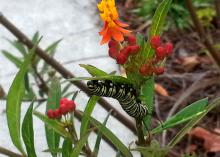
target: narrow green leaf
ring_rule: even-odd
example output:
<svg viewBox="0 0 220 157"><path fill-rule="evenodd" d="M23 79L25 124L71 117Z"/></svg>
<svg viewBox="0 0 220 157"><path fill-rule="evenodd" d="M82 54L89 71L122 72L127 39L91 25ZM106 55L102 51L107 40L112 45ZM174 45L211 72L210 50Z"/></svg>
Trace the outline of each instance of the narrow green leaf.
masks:
<svg viewBox="0 0 220 157"><path fill-rule="evenodd" d="M62 157L70 157L70 155L72 151L72 143L70 139L65 139L63 143L62 150Z"/></svg>
<svg viewBox="0 0 220 157"><path fill-rule="evenodd" d="M162 124L161 124L157 127L154 129L153 129L151 133L154 134L162 131L168 128L170 128L183 123L196 117L204 112L205 112L206 107L208 104L208 99L206 98L195 102L188 106L183 109L173 116L171 117Z"/></svg>
<svg viewBox="0 0 220 157"><path fill-rule="evenodd" d="M130 151L128 149L111 131L102 124L95 119L91 117L90 116L90 121L102 134L104 136L111 141L114 146L125 156L128 157L132 157L132 155ZM84 113L83 116L86 116Z"/></svg>
<svg viewBox="0 0 220 157"><path fill-rule="evenodd" d="M27 111L23 121L22 128L22 135L24 143L25 144L28 157L37 157L37 156L35 152L34 141L34 137L33 122L33 118L32 114L33 108L33 102L32 102L28 110Z"/></svg>
<svg viewBox="0 0 220 157"><path fill-rule="evenodd" d="M38 41L39 37L39 32L38 31L36 32L35 33L32 38L32 42L35 43Z"/></svg>
<svg viewBox="0 0 220 157"><path fill-rule="evenodd" d="M54 42L50 45L47 47L45 51L50 55L53 55L54 54L56 49L58 45L62 40L63 39L60 39Z"/></svg>
<svg viewBox="0 0 220 157"><path fill-rule="evenodd" d="M97 76L107 76L109 75L105 72L99 69L94 66L90 65L80 64L80 66L84 68L86 70L87 70L90 75L94 77Z"/></svg>
<svg viewBox="0 0 220 157"><path fill-rule="evenodd" d="M48 99L46 109L46 114L49 109L56 110L59 106L59 102L61 98L61 86L59 80L57 78L53 78L51 82L51 84L49 90ZM47 125L45 125L46 136L47 142L49 149L55 149L59 147L60 138L59 134L56 133L55 130L54 130L50 128L49 129ZM54 157L58 155L55 153L52 154Z"/></svg>
<svg viewBox="0 0 220 157"><path fill-rule="evenodd" d="M166 17L172 2L172 0L163 0L160 4L158 8L157 8L153 18L152 23L148 37L148 40L145 48L143 52L142 50L143 56L144 58L148 57L152 55L153 50L150 45L150 40L152 36L156 35L160 35L162 31L163 25L165 21Z"/></svg>
<svg viewBox="0 0 220 157"><path fill-rule="evenodd" d="M15 47L18 51L19 52L25 57L27 55L27 51L24 45L24 44L19 41L16 41L6 40Z"/></svg>
<svg viewBox="0 0 220 157"><path fill-rule="evenodd" d="M101 131L99 131L97 137L93 152L94 155L97 156L98 156L99 149L101 141L102 135ZM103 126L106 126L106 124L111 114L111 111L110 111L105 119L103 123Z"/></svg>
<svg viewBox="0 0 220 157"><path fill-rule="evenodd" d="M21 59L20 59L17 57L13 55L9 52L5 50L2 50L3 55L9 60L13 63L15 64L15 66L19 68L20 67L22 63Z"/></svg>
<svg viewBox="0 0 220 157"><path fill-rule="evenodd" d="M141 92L142 90L141 94L142 98L141 96L142 99L145 103L148 109L149 115L146 116L143 121L147 128L149 129L152 116L151 117L153 110L154 94L154 77L150 77L152 78L146 80L142 87Z"/></svg>
<svg viewBox="0 0 220 157"><path fill-rule="evenodd" d="M137 146L136 148L130 150L135 151L142 153L143 156L146 157L164 157L167 151L168 149L169 151L169 147L165 147L161 148L159 143L157 142L159 141L153 140L152 139L150 146L146 147L141 146Z"/></svg>
<svg viewBox="0 0 220 157"><path fill-rule="evenodd" d="M71 139L71 137L69 133L67 132L65 128L62 124L62 123L56 120L52 119L50 119L46 116L36 111L33 112L35 116L36 116L44 122L48 127L48 128L52 129L61 136L65 138L67 138Z"/></svg>
<svg viewBox="0 0 220 157"><path fill-rule="evenodd" d="M86 133L89 126L89 119L90 119L89 117L92 113L95 106L99 98L98 96L91 96L89 100L84 111L84 115L85 114L88 116L83 116L81 123L80 132L80 137L84 136L85 132Z"/></svg>
<svg viewBox="0 0 220 157"><path fill-rule="evenodd" d="M62 40L62 39L59 40L54 42L46 48L45 52L49 53L48 54L48 55L53 56L54 56L54 55L56 51L56 49L58 45ZM42 71L41 69L40 74L44 74L44 73L48 72L48 68L49 66L45 61L43 64ZM40 61L40 57L37 61L38 63Z"/></svg>
<svg viewBox="0 0 220 157"><path fill-rule="evenodd" d="M134 83L130 80L126 78L121 76L109 75L108 76L104 76L90 77L82 77L72 78L65 80L65 82L68 81L74 81L89 80L110 80L117 83L123 83L132 84Z"/></svg>
<svg viewBox="0 0 220 157"><path fill-rule="evenodd" d="M153 18L152 23L150 30L150 37L154 35L158 35L161 34L163 28L164 22L165 24L166 17L171 5L172 1L173 0L163 0L158 7L155 13Z"/></svg>
<svg viewBox="0 0 220 157"><path fill-rule="evenodd" d="M80 138L80 139L75 146L70 156L71 157L78 157L80 153L82 150L82 149L86 142L90 133L91 132L86 132L88 133L84 134L84 136Z"/></svg>
<svg viewBox="0 0 220 157"><path fill-rule="evenodd" d="M200 114L187 123L184 127L184 128L179 131L173 139L172 137L172 139L168 144L168 146L172 149L186 134L191 130L193 126L197 124L206 114L216 107L220 105L220 98L217 98L217 99L207 106L206 105L205 111L206 112L204 112L201 114Z"/></svg>
<svg viewBox="0 0 220 157"><path fill-rule="evenodd" d="M30 66L31 60L33 56L37 45L35 45L35 46L27 56L21 66L19 71L16 75L10 88L8 93L7 100L6 109L7 121L10 135L13 143L20 152L25 155L25 152L22 146L20 128L20 120L21 104L24 94L25 90L24 83L24 78L29 66Z"/></svg>

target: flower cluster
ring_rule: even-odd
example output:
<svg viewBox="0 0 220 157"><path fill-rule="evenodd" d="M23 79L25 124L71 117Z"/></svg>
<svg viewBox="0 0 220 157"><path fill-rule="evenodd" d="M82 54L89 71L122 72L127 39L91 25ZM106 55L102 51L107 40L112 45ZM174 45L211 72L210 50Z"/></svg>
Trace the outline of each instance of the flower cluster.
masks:
<svg viewBox="0 0 220 157"><path fill-rule="evenodd" d="M122 45L118 42L114 40L110 40L109 44L108 42L109 50L109 56L115 59L116 59L117 63L120 64L125 64L128 59L129 56L132 55L136 55L139 51L140 47L137 45L136 41L136 37L132 35L131 35L126 38L124 43L122 44L124 45Z"/></svg>
<svg viewBox="0 0 220 157"><path fill-rule="evenodd" d="M169 42L168 42L164 44L161 41L160 36L153 36L150 41L151 48L152 47L155 51L155 55L154 57L149 59L148 62L141 66L139 70L140 74L144 76L149 76L154 74L158 75L163 74L165 70L164 67L160 66L159 62L160 63L167 57L171 55L173 50L173 44Z"/></svg>
<svg viewBox="0 0 220 157"><path fill-rule="evenodd" d="M100 12L100 16L103 21L104 21L104 25L103 29L98 33L102 36L103 36L101 43L102 44L109 42L109 41L112 38L117 41L120 42L124 40L124 35L126 35L130 33L131 31L123 28L130 26L126 24L121 22L119 19L118 13L115 4L115 0L102 0L97 6Z"/></svg>
<svg viewBox="0 0 220 157"><path fill-rule="evenodd" d="M62 115L66 115L69 112L71 112L75 110L76 105L74 101L70 100L67 99L67 98L63 98L60 100L60 104L59 108L55 109L56 110L49 109L47 112L47 116L52 119L60 118Z"/></svg>
<svg viewBox="0 0 220 157"><path fill-rule="evenodd" d="M162 60L166 57L170 56L173 50L173 44L169 42L168 42L164 44L161 43L161 41L160 36L153 36L151 39L150 45L151 43L152 48L154 48L156 54L156 58L158 61Z"/></svg>

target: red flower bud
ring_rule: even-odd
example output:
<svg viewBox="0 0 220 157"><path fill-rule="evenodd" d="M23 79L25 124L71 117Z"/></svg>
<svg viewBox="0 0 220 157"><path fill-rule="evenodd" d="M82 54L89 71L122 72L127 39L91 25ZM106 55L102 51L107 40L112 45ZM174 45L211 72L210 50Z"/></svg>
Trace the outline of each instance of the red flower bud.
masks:
<svg viewBox="0 0 220 157"><path fill-rule="evenodd" d="M128 47L124 47L124 48L120 50L120 54L121 53L127 56L129 55L129 50L130 52L129 45Z"/></svg>
<svg viewBox="0 0 220 157"><path fill-rule="evenodd" d="M136 37L133 35L131 35L127 37L128 44L131 45L135 45L136 43Z"/></svg>
<svg viewBox="0 0 220 157"><path fill-rule="evenodd" d="M173 44L170 42L169 42L165 44L166 54L167 56L168 54L168 56L172 54L173 48Z"/></svg>
<svg viewBox="0 0 220 157"><path fill-rule="evenodd" d="M141 75L145 76L147 69L148 69L146 65L145 64L140 67L139 72Z"/></svg>
<svg viewBox="0 0 220 157"><path fill-rule="evenodd" d="M109 56L115 59L117 58L118 52L117 48L113 47L110 47L108 53L109 51Z"/></svg>
<svg viewBox="0 0 220 157"><path fill-rule="evenodd" d="M127 53L119 53L117 57L117 63L120 64L125 64L126 62L128 57Z"/></svg>
<svg viewBox="0 0 220 157"><path fill-rule="evenodd" d="M140 46L136 45L131 46L127 47L129 48L128 51L129 54L133 55L137 54L140 48Z"/></svg>
<svg viewBox="0 0 220 157"><path fill-rule="evenodd" d="M54 119L55 118L54 111L50 109L47 111L47 116L52 119Z"/></svg>
<svg viewBox="0 0 220 157"><path fill-rule="evenodd" d="M60 108L59 109L61 114L64 115L68 113L69 112L67 104L60 104Z"/></svg>
<svg viewBox="0 0 220 157"><path fill-rule="evenodd" d="M61 114L60 109L56 109L54 112L55 119L56 118L60 118L61 116Z"/></svg>
<svg viewBox="0 0 220 157"><path fill-rule="evenodd" d="M110 40L108 44L109 49L110 48L113 47L117 49L119 44L118 43L118 42L114 40Z"/></svg>
<svg viewBox="0 0 220 157"><path fill-rule="evenodd" d="M61 98L60 101L60 106L62 104L66 104L69 100L66 98Z"/></svg>
<svg viewBox="0 0 220 157"><path fill-rule="evenodd" d="M139 70L139 71L142 76L152 75L152 68L149 64L145 64L141 66Z"/></svg>
<svg viewBox="0 0 220 157"><path fill-rule="evenodd" d="M165 72L165 68L163 67L158 67L154 69L154 73L157 75L163 74Z"/></svg>
<svg viewBox="0 0 220 157"><path fill-rule="evenodd" d="M74 111L76 106L74 101L71 100L66 104L69 112L72 111Z"/></svg>
<svg viewBox="0 0 220 157"><path fill-rule="evenodd" d="M160 36L157 35L152 37L150 42L151 46L155 49L160 46L161 42Z"/></svg>
<svg viewBox="0 0 220 157"><path fill-rule="evenodd" d="M156 48L156 57L159 61L160 60L164 59L166 55L166 51L165 47L161 46L160 46Z"/></svg>

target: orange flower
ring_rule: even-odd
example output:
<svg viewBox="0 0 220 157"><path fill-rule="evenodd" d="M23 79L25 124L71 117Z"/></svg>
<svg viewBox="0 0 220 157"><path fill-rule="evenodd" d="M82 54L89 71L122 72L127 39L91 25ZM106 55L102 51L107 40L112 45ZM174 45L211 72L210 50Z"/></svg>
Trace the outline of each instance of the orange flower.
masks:
<svg viewBox="0 0 220 157"><path fill-rule="evenodd" d="M119 21L118 13L115 4L115 0L102 0L97 6L100 12L101 19L104 21L104 25L103 29L98 33L103 36L102 40L101 40L100 44L102 44L106 43L112 38L117 41L120 42L124 40L124 35L126 35L130 33L132 31L123 28L130 26L126 24Z"/></svg>

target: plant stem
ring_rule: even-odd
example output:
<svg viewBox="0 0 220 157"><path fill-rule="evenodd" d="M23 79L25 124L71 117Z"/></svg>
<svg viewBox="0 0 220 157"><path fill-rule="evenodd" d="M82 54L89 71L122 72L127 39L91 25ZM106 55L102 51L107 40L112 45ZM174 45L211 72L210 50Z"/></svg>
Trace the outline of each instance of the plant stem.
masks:
<svg viewBox="0 0 220 157"><path fill-rule="evenodd" d="M140 119L136 119L136 124L137 132L138 140L137 145L142 146L146 146L146 144L144 136L143 129L142 120ZM143 157L142 153L141 156L142 157Z"/></svg>
<svg viewBox="0 0 220 157"><path fill-rule="evenodd" d="M0 147L0 154L2 154L12 157L25 157L21 155L13 152L9 150L2 147Z"/></svg>
<svg viewBox="0 0 220 157"><path fill-rule="evenodd" d="M48 64L51 66L57 71L65 78L67 79L72 78L75 76L57 61L45 53L41 48L37 46L36 50L36 54L40 57ZM5 18L1 12L0 13L0 23L6 28L25 45L30 49L34 47L34 45L31 40L14 25L6 18ZM135 126L133 122L127 118L119 111L106 101L105 100L101 98L100 100L99 98L99 102L102 107L109 112L111 109L112 111L112 116L113 116L128 128L134 133L136 133L136 131ZM90 95L90 93L86 85L80 81L76 81L78 82L70 82L79 88L83 91L88 95ZM77 115L76 113L76 117L79 118L80 115Z"/></svg>
<svg viewBox="0 0 220 157"><path fill-rule="evenodd" d="M200 38L210 53L210 54L218 67L220 70L220 55L218 51L214 48L211 42L208 38L200 21L196 13L196 11L193 5L191 0L185 0L185 2L191 16L192 20L193 21L197 31L200 37Z"/></svg>
<svg viewBox="0 0 220 157"><path fill-rule="evenodd" d="M216 19L217 22L217 26L219 30L220 28L220 1L219 0L215 0L215 5L216 13L217 21Z"/></svg>

